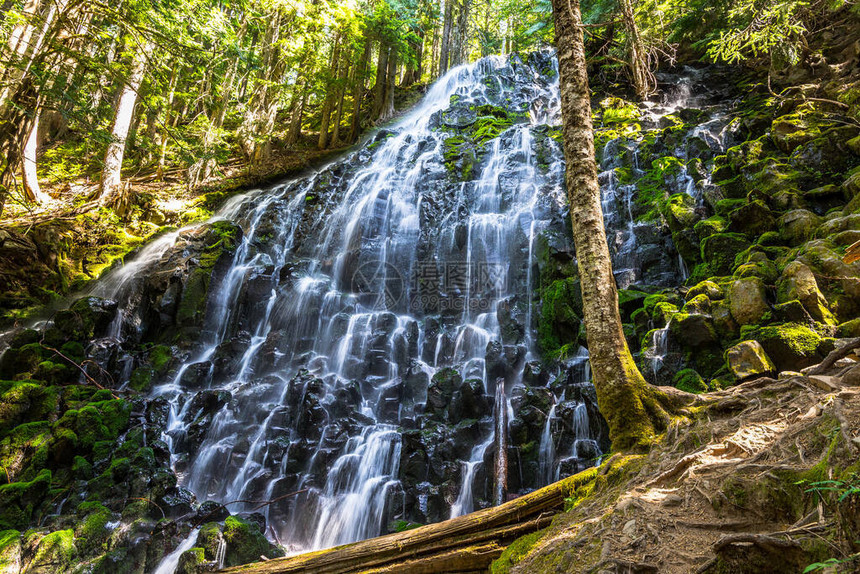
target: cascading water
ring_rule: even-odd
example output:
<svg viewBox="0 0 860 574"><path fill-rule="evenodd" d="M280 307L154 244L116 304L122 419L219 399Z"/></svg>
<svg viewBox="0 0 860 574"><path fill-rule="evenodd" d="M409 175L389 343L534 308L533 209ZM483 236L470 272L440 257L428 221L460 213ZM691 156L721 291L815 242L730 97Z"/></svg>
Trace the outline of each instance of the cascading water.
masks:
<svg viewBox="0 0 860 574"><path fill-rule="evenodd" d="M560 147L545 135L546 126L560 124L554 59L543 53L526 64L517 59L490 58L453 70L434 85L418 108L356 153L305 179L231 201L215 218L238 224L243 230L228 265L212 276L205 316L198 339L169 380L153 390L153 401L167 411L164 439L182 484L202 500L216 500L236 512L251 512L267 501L263 511L272 537L298 549L322 548L381 534L394 519L427 521L465 513L505 496L509 429L526 364L537 359L533 332L535 240L544 229L565 221ZM140 318L150 303L140 296L142 278L195 234L193 228L166 235L142 251L136 260L100 286L95 294L121 301L113 333L118 339L143 329ZM508 109L513 119L475 145L473 175L453 178L447 165L448 140L475 123L478 115ZM535 132L552 159L538 161ZM415 449L416 435L439 436ZM406 499L424 501L410 510ZM414 467L416 458L424 458L423 468Z"/></svg>
<svg viewBox="0 0 860 574"><path fill-rule="evenodd" d="M596 408L585 348L546 367L538 360L536 288L547 265L547 245L569 235L561 148L551 135L560 123L557 72L552 56L544 52L528 59L491 57L453 70L432 86L422 103L393 127L379 132L366 146L311 176L232 200L216 217L226 226L239 226L235 248L212 268L202 326L176 368L152 393L151 411L165 412L164 437L180 482L200 500L215 500L236 513L263 512L268 535L295 550L323 548L385 533L397 522L431 522L471 511L593 465L607 446L606 432ZM618 140L605 145L601 175L608 234L619 287L639 282L665 286L678 282L678 258L670 240L636 218L635 185L620 182L617 171L626 157L634 178L642 175L636 146ZM155 305L140 286L158 268L194 263L194 243L202 232L194 227L163 236L98 287L96 294L119 301L120 311L111 334L120 339L146 331ZM169 287L158 298L161 305L172 296Z"/></svg>

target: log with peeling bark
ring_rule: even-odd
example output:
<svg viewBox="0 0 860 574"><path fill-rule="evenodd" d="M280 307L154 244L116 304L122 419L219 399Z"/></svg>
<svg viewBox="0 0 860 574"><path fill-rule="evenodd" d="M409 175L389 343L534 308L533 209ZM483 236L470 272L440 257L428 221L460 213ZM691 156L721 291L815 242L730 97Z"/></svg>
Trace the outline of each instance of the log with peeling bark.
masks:
<svg viewBox="0 0 860 574"><path fill-rule="evenodd" d="M447 572L485 572L492 561L502 553L504 547L520 537L548 526L553 516L563 509L565 498L569 497L575 488L594 478L594 472L585 471L496 507L482 510L442 522L320 551L240 566L222 571L234 574L284 574L303 573L328 574L410 572L429 574Z"/></svg>

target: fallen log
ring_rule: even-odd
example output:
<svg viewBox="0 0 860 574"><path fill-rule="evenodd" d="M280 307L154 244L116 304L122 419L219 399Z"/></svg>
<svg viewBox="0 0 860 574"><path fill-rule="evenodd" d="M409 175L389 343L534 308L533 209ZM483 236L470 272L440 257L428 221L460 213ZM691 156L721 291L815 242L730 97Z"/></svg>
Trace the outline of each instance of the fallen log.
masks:
<svg viewBox="0 0 860 574"><path fill-rule="evenodd" d="M233 574L291 574L295 573L342 574L365 572L461 572L484 571L503 549L515 539L548 526L553 516L563 509L565 500L578 487L593 480L596 475L595 469L590 469L496 507L485 509L442 522L333 548L226 569L221 572Z"/></svg>

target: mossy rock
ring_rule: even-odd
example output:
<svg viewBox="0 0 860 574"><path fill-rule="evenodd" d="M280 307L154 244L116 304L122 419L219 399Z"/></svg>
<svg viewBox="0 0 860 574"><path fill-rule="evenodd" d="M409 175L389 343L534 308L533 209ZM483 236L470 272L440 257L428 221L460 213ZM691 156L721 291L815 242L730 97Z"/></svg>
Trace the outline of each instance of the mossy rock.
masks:
<svg viewBox="0 0 860 574"><path fill-rule="evenodd" d="M55 327L69 340L81 342L88 341L98 334L104 332L110 324L116 314L117 306L116 302L95 297L84 297L74 302L68 309L55 314L53 319Z"/></svg>
<svg viewBox="0 0 860 574"><path fill-rule="evenodd" d="M726 231L728 228L729 222L724 218L720 216L713 216L706 219L699 221L695 224L694 229L699 238L703 239L712 235Z"/></svg>
<svg viewBox="0 0 860 574"><path fill-rule="evenodd" d="M59 391L57 387L47 386L42 381L28 380L21 381L0 381L0 433L5 432L24 422L45 420L51 418L55 413L58 407Z"/></svg>
<svg viewBox="0 0 860 574"><path fill-rule="evenodd" d="M707 385L699 373L693 369L684 369L675 374L672 383L675 387L686 392L693 393L698 393L707 392L708 388Z"/></svg>
<svg viewBox="0 0 860 574"><path fill-rule="evenodd" d="M776 368L762 346L758 341L753 340L743 342L730 348L726 352L726 361L729 369L736 378L742 381L751 378L759 376L771 375L775 374Z"/></svg>
<svg viewBox="0 0 860 574"><path fill-rule="evenodd" d="M545 356L552 357L558 357L569 349L578 347L578 339L580 331L582 307L580 282L575 279L569 278L555 281L540 291L541 306L538 318L538 343Z"/></svg>
<svg viewBox="0 0 860 574"><path fill-rule="evenodd" d="M717 233L703 239L701 243L701 252L702 260L706 262L711 271L718 275L729 275L733 272L735 258L737 254L746 250L751 244L745 236L734 233Z"/></svg>
<svg viewBox="0 0 860 574"><path fill-rule="evenodd" d="M73 529L55 531L44 536L39 542L34 556L27 571L36 574L46 574L66 571L72 567L78 554Z"/></svg>
<svg viewBox="0 0 860 574"><path fill-rule="evenodd" d="M195 547L184 552L180 557L177 565L174 574L198 574L200 571L198 567L203 566L206 562L203 548Z"/></svg>
<svg viewBox="0 0 860 574"><path fill-rule="evenodd" d="M742 233L752 236L771 230L775 225L776 220L770 208L761 200L756 200L744 204L729 212L728 217L730 222L728 231Z"/></svg>
<svg viewBox="0 0 860 574"><path fill-rule="evenodd" d="M822 223L822 219L811 211L804 209L796 209L786 213L780 217L778 222L780 235L785 242L790 245L799 245L813 238L817 230Z"/></svg>
<svg viewBox="0 0 860 574"><path fill-rule="evenodd" d="M696 200L691 196L685 193L681 193L670 196L665 203L662 210L663 215L671 231L675 232L692 228L700 218L696 210Z"/></svg>
<svg viewBox="0 0 860 574"><path fill-rule="evenodd" d="M23 530L32 523L34 512L39 509L45 501L51 485L52 475L50 470L44 469L32 481L24 482L14 482L10 484L0 485L0 530L13 529Z"/></svg>
<svg viewBox="0 0 860 574"><path fill-rule="evenodd" d="M767 354L773 361L779 371L798 371L821 361L823 357L818 350L823 342L823 338L807 326L795 323L787 323L779 325L775 325L744 330L741 337L745 340L754 340L759 342Z"/></svg>
<svg viewBox="0 0 860 574"><path fill-rule="evenodd" d="M223 536L227 544L225 556L225 567L231 567L258 561L262 555L268 558L276 558L284 555L283 550L271 544L265 537L256 524L237 517L232 516L225 519Z"/></svg>
<svg viewBox="0 0 860 574"><path fill-rule="evenodd" d="M697 284L693 287L689 289L685 297L688 301L698 296L703 295L707 296L711 301L715 301L724 299L725 295L724 289L714 282L709 280L705 280Z"/></svg>
<svg viewBox="0 0 860 574"><path fill-rule="evenodd" d="M758 324L770 309L767 300L767 290L762 280L757 277L747 277L733 282L729 292L729 302L732 315L736 322L740 325Z"/></svg>
<svg viewBox="0 0 860 574"><path fill-rule="evenodd" d="M22 561L22 552L21 533L17 530L4 530L0 532L0 572L18 573Z"/></svg>
<svg viewBox="0 0 860 574"><path fill-rule="evenodd" d="M712 319L709 315L699 314L678 313L673 315L669 324L670 330L675 340L679 341L684 346L690 348L696 348L710 346L718 341L718 337L715 330Z"/></svg>

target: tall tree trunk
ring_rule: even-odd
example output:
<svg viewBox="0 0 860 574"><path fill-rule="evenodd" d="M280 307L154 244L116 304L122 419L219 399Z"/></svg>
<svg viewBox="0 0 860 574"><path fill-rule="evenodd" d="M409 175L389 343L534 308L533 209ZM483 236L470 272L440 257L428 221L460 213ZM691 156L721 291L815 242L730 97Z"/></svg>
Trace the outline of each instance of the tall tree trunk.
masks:
<svg viewBox="0 0 860 574"><path fill-rule="evenodd" d="M36 203L42 203L49 199L46 194L42 193L39 184L37 174L37 162L39 119L39 111L36 110L23 151L23 186L26 199L31 202Z"/></svg>
<svg viewBox="0 0 860 574"><path fill-rule="evenodd" d="M169 127L171 124L171 113L175 97L175 93L178 77L176 68L172 68L170 77L167 100L164 107L159 155L157 167L157 179L162 180L166 161L166 155L169 136Z"/></svg>
<svg viewBox="0 0 860 574"><path fill-rule="evenodd" d="M351 73L354 73L354 67L351 67L349 60L352 58L345 58L342 67L343 71L338 85L336 96L337 100L334 124L330 147L335 147L340 145L341 133L341 124L343 119L344 105L347 84Z"/></svg>
<svg viewBox="0 0 860 574"><path fill-rule="evenodd" d="M355 142L358 138L361 126L361 106L365 88L365 78L370 57L371 41L365 40L362 55L354 75L353 86L353 104L349 142Z"/></svg>
<svg viewBox="0 0 860 574"><path fill-rule="evenodd" d="M628 39L628 63L634 88L638 97L643 100L653 93L656 87L648 65L647 54L635 18L634 8L630 0L619 0L619 4Z"/></svg>
<svg viewBox="0 0 860 574"><path fill-rule="evenodd" d="M647 384L633 361L623 332L618 305L618 296L606 239L595 157L590 99L579 0L552 0L555 23L556 44L559 66L564 151L566 160L566 185L581 283L584 315L591 367L600 410L608 422L614 449L627 449L645 446L652 440L659 426L668 423L668 417L657 401L655 390Z"/></svg>
<svg viewBox="0 0 860 574"><path fill-rule="evenodd" d="M318 140L318 149L322 150L326 149L328 142L328 135L334 97L334 93L333 87L337 85L341 62L340 53L341 36L339 32L336 36L332 52L329 69L333 71L332 78L327 82L321 116L321 121L320 132Z"/></svg>
<svg viewBox="0 0 860 574"><path fill-rule="evenodd" d="M387 80L387 73L390 48L388 44L384 42L380 42L379 52L377 64L376 79L373 89L374 98L373 102L372 117L376 120L380 117L383 111L385 92L385 87Z"/></svg>
<svg viewBox="0 0 860 574"><path fill-rule="evenodd" d="M449 52L451 41L451 33L453 17L453 4L455 0L444 0L443 25L441 39L441 43L439 61L439 77L443 76L447 71L449 66Z"/></svg>
<svg viewBox="0 0 860 574"><path fill-rule="evenodd" d="M130 73L128 79L123 86L117 105L111 133L112 139L107 148L102 175L101 188L99 198L102 203L116 206L120 212L124 211L124 201L121 182L121 171L127 138L132 121L139 90L142 83L146 66L146 57L151 47L147 44L141 48L132 61Z"/></svg>
<svg viewBox="0 0 860 574"><path fill-rule="evenodd" d="M468 61L469 53L469 17L471 4L471 0L461 0L460 9L457 26L458 31L457 48L457 65L460 65Z"/></svg>
<svg viewBox="0 0 860 574"><path fill-rule="evenodd" d="M395 115L395 110L394 99L397 75L398 63L398 55L396 49L392 46L389 51L388 63L388 67L385 79L384 99L382 109L379 120L387 120L391 118Z"/></svg>
<svg viewBox="0 0 860 574"><path fill-rule="evenodd" d="M301 137L301 130L303 114L308 98L308 90L306 90L306 82L304 82L301 87L297 87L298 91L301 95L300 100L291 118L289 130L286 141L287 145L292 145L298 142Z"/></svg>
<svg viewBox="0 0 860 574"><path fill-rule="evenodd" d="M10 100L10 105L4 107L0 116L0 161L5 160L5 164L0 175L0 214L2 214L9 191L17 187L16 175L20 166L25 142L30 133L32 122L35 117L35 112L39 107L37 91L31 77L27 76L18 85Z"/></svg>
<svg viewBox="0 0 860 574"><path fill-rule="evenodd" d="M432 81L439 77L439 70L438 66L439 60L439 44L440 40L439 35L439 28L437 24L433 29L432 44L430 58L430 81Z"/></svg>

